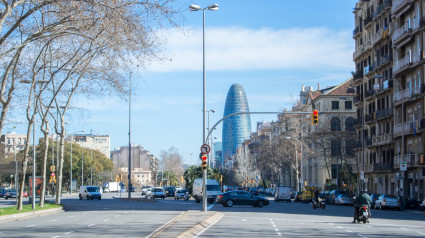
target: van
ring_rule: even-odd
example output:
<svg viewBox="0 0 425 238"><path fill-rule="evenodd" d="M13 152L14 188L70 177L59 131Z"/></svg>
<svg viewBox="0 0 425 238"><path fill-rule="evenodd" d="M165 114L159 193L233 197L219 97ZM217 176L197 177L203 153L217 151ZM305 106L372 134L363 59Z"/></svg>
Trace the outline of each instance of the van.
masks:
<svg viewBox="0 0 425 238"><path fill-rule="evenodd" d="M274 201L277 202L282 201L291 202L291 188L289 187L284 186L280 186L276 188L276 191L274 197Z"/></svg>
<svg viewBox="0 0 425 238"><path fill-rule="evenodd" d="M218 195L222 193L218 181L213 179L207 179L206 182L207 197L208 203L213 203L216 199L217 195ZM194 180L192 195L197 203L201 203L200 202L203 198L202 188L203 182L203 178L199 178Z"/></svg>
<svg viewBox="0 0 425 238"><path fill-rule="evenodd" d="M315 192L318 191L320 192L322 189L318 187L314 186L306 186L303 188L302 195L302 201L305 203L311 202L312 200L315 196Z"/></svg>
<svg viewBox="0 0 425 238"><path fill-rule="evenodd" d="M79 198L81 201L84 197L85 198L88 200L92 200L96 198L100 200L102 195L98 187L96 186L80 186L79 193Z"/></svg>

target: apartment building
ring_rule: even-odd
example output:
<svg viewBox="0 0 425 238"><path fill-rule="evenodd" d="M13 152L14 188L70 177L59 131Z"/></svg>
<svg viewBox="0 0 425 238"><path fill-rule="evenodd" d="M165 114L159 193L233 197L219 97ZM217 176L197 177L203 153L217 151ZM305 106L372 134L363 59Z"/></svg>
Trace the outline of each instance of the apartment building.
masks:
<svg viewBox="0 0 425 238"><path fill-rule="evenodd" d="M425 123L424 119L424 89L423 85L424 65L424 23L423 18L425 6L425 0L363 0L357 2L354 10L355 26L353 33L356 48L353 57L355 64L356 70L353 76L357 94L354 101L358 109L355 124L357 136L357 157L360 161L360 165L357 171L365 187L373 192L391 194L420 199L424 199L424 182L425 168L423 158L424 136Z"/></svg>

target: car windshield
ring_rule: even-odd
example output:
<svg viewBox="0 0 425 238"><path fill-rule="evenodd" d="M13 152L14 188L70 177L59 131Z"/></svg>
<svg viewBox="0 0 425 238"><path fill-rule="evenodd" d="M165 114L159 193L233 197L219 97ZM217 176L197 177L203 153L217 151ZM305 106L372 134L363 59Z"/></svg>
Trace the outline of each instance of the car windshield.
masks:
<svg viewBox="0 0 425 238"><path fill-rule="evenodd" d="M165 187L164 190L169 191L175 191L175 187Z"/></svg>
<svg viewBox="0 0 425 238"><path fill-rule="evenodd" d="M153 190L155 191L153 192L163 192L163 190L159 188L157 188Z"/></svg>
<svg viewBox="0 0 425 238"><path fill-rule="evenodd" d="M11 192L16 192L16 190L14 189L9 189L6 191Z"/></svg>
<svg viewBox="0 0 425 238"><path fill-rule="evenodd" d="M87 187L87 191L90 192L99 192L99 189L96 187Z"/></svg>
<svg viewBox="0 0 425 238"><path fill-rule="evenodd" d="M218 185L207 185L207 190L210 191L220 191L220 186Z"/></svg>

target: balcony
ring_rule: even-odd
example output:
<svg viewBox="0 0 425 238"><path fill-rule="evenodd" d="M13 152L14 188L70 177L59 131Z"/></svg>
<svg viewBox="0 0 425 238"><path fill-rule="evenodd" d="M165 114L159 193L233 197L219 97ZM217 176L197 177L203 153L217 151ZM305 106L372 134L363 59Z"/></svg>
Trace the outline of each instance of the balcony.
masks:
<svg viewBox="0 0 425 238"><path fill-rule="evenodd" d="M370 17L365 18L364 23L363 21L364 24L365 29L368 25L368 24L372 22L372 16L368 16Z"/></svg>
<svg viewBox="0 0 425 238"><path fill-rule="evenodd" d="M387 108L383 109L376 111L376 119L378 120L383 119L385 118L393 115L393 109L391 108Z"/></svg>
<svg viewBox="0 0 425 238"><path fill-rule="evenodd" d="M363 72L362 70L358 70L354 73L353 71L352 73L353 77L353 81L357 81L355 80L359 79L363 78Z"/></svg>
<svg viewBox="0 0 425 238"><path fill-rule="evenodd" d="M369 147L370 146L372 146L372 138L365 138L365 145Z"/></svg>
<svg viewBox="0 0 425 238"><path fill-rule="evenodd" d="M378 172L391 171L393 170L393 164L389 163L378 163L374 164L374 172Z"/></svg>
<svg viewBox="0 0 425 238"><path fill-rule="evenodd" d="M372 114L366 114L365 118L365 122L368 123L368 122L372 122L374 118L374 115Z"/></svg>
<svg viewBox="0 0 425 238"><path fill-rule="evenodd" d="M381 57L376 61L375 70L377 70L381 67L385 65L386 63L391 62L392 62L393 59L392 54L388 54L386 55Z"/></svg>
<svg viewBox="0 0 425 238"><path fill-rule="evenodd" d="M425 128L425 118L424 118L420 120L419 130L420 128L420 130L424 130Z"/></svg>
<svg viewBox="0 0 425 238"><path fill-rule="evenodd" d="M366 99L373 96L375 94L375 90L371 89L370 89L366 91Z"/></svg>
<svg viewBox="0 0 425 238"><path fill-rule="evenodd" d="M362 126L362 118L356 118L354 121L354 127L358 127Z"/></svg>
<svg viewBox="0 0 425 238"><path fill-rule="evenodd" d="M372 137L372 145L374 146L378 146L386 144L389 144L393 142L393 138L392 134L385 134L380 136Z"/></svg>
<svg viewBox="0 0 425 238"><path fill-rule="evenodd" d="M393 87L393 80L386 80L381 84L379 84L379 89L376 90L376 93L377 95L382 93L388 90L388 89L392 89Z"/></svg>
<svg viewBox="0 0 425 238"><path fill-rule="evenodd" d="M397 104L401 104L399 103L409 101L411 100L415 100L417 98L414 96L420 95L421 89L421 87L420 86L416 86L418 87L410 88L406 89L393 95L393 102L396 107Z"/></svg>
<svg viewBox="0 0 425 238"><path fill-rule="evenodd" d="M394 74L401 73L402 70L412 67L412 65L419 62L421 58L421 52L413 52L412 54L408 54L403 58L395 62L394 63L393 68L393 72Z"/></svg>
<svg viewBox="0 0 425 238"><path fill-rule="evenodd" d="M393 129L394 135L394 137L401 136L402 133L404 133L404 135L416 133L418 130L418 128L420 120L413 120L415 121L410 121L394 125L394 131Z"/></svg>
<svg viewBox="0 0 425 238"><path fill-rule="evenodd" d="M399 155L394 157L394 168L400 168L400 162L406 162L408 168L415 167L419 166L418 165L424 165L423 156L421 160L421 156L417 154L411 153L410 154L406 154L403 156Z"/></svg>
<svg viewBox="0 0 425 238"><path fill-rule="evenodd" d="M354 97L353 98L353 103L355 104L361 101L360 98L360 96L356 96Z"/></svg>
<svg viewBox="0 0 425 238"><path fill-rule="evenodd" d="M358 33L362 32L361 31L358 25L353 31L353 38L355 38L358 34Z"/></svg>
<svg viewBox="0 0 425 238"><path fill-rule="evenodd" d="M365 164L365 173L369 173L373 172L373 166L374 168L373 164Z"/></svg>
<svg viewBox="0 0 425 238"><path fill-rule="evenodd" d="M399 10L403 7L407 5L412 3L414 1L412 0L393 0L392 5L391 13L393 14Z"/></svg>
<svg viewBox="0 0 425 238"><path fill-rule="evenodd" d="M412 32L420 27L420 21L415 19L408 19L405 25L401 26L401 27L394 31L394 33L392 37L392 41L393 45L396 45L399 41L403 40L407 37L411 35Z"/></svg>

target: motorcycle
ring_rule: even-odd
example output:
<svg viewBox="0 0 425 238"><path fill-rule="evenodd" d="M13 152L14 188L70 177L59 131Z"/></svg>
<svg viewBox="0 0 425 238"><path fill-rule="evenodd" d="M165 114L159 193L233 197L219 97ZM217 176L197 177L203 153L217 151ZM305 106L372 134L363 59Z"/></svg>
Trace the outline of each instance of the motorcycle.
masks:
<svg viewBox="0 0 425 238"><path fill-rule="evenodd" d="M189 201L190 196L189 195L187 191L184 196L184 201Z"/></svg>
<svg viewBox="0 0 425 238"><path fill-rule="evenodd" d="M357 215L356 213L356 217L357 223L360 223L362 221L364 224L369 222L368 220L370 216L369 212L369 208L368 205L362 205L359 209Z"/></svg>
<svg viewBox="0 0 425 238"><path fill-rule="evenodd" d="M325 202L321 200L319 202L315 201L315 199L312 200L312 205L313 209L320 208L325 209Z"/></svg>

